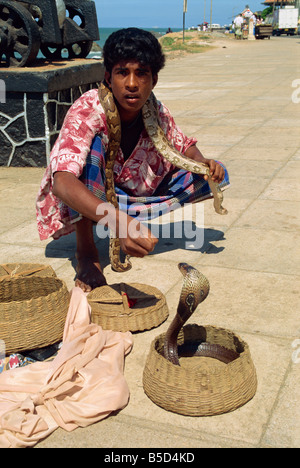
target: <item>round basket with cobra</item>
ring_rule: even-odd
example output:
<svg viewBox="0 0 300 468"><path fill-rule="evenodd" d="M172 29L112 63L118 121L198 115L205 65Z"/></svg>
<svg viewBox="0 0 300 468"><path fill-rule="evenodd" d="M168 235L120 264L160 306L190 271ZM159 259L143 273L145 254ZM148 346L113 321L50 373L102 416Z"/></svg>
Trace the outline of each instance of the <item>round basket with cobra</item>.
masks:
<svg viewBox="0 0 300 468"><path fill-rule="evenodd" d="M0 280L0 339L4 342L6 354L45 347L54 344L62 339L64 327L70 299L70 295L64 282L55 276L25 276L13 277L9 275Z"/></svg>
<svg viewBox="0 0 300 468"><path fill-rule="evenodd" d="M144 390L147 395L154 403L168 411L190 416L208 416L220 414L234 410L248 402L255 395L257 386L256 372L251 357L248 345L231 331L211 326L200 326L192 324L184 326L179 334L178 339L180 366L175 365L165 358L163 353L165 334L160 335L152 343L144 370L143 379ZM215 358L193 354L204 343L215 344L231 351L233 360L228 363L220 362L218 357Z"/></svg>
<svg viewBox="0 0 300 468"><path fill-rule="evenodd" d="M168 309L165 297L157 288L148 285L136 283L125 284L126 283L107 285L96 288L86 296L91 307L91 321L99 325L104 329L124 332L129 331L134 332L148 330L158 326L168 317Z"/></svg>
<svg viewBox="0 0 300 468"><path fill-rule="evenodd" d="M225 413L234 410L248 402L255 395L257 387L256 371L253 363L248 345L237 335L232 331L212 326L184 325L199 304L207 297L209 290L209 284L207 279L195 269L185 264L178 265L185 276L177 312L166 333L160 335L152 342L143 373L143 384L145 393L154 403L168 411L190 416L210 416Z"/></svg>

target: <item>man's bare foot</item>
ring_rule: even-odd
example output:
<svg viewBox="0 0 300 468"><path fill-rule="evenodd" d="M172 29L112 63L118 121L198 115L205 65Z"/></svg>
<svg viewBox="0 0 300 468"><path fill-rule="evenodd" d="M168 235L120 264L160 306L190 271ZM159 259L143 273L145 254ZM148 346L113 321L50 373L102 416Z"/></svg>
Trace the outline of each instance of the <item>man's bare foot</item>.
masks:
<svg viewBox="0 0 300 468"><path fill-rule="evenodd" d="M75 285L81 288L85 292L89 292L97 287L102 286L107 284L105 277L103 274L98 258L93 257L77 256L76 254L77 261L77 265L76 270L77 274L76 276Z"/></svg>

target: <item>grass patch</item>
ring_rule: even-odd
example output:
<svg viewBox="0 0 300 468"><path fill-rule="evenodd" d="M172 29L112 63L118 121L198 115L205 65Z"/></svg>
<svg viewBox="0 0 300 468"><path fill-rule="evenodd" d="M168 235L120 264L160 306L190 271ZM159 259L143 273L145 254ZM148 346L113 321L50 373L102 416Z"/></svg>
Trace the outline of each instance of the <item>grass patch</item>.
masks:
<svg viewBox="0 0 300 468"><path fill-rule="evenodd" d="M168 36L161 38L161 43L162 47L168 48L173 46L174 42L175 42L175 38L173 38Z"/></svg>
<svg viewBox="0 0 300 468"><path fill-rule="evenodd" d="M183 41L182 34L180 37L177 33L176 36L171 36L167 35L161 38L160 40L164 53L168 55L172 55L178 53L198 53L205 52L211 46L206 43L201 45L201 41L210 37L208 36L196 35L190 36L192 35L185 35L184 42Z"/></svg>

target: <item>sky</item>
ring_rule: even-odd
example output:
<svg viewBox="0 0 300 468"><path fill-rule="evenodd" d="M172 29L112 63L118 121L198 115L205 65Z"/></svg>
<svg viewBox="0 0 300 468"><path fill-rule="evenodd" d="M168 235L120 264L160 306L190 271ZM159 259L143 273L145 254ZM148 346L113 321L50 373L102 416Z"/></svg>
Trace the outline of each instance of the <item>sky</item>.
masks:
<svg viewBox="0 0 300 468"><path fill-rule="evenodd" d="M99 28L110 27L128 27L132 26L144 28L159 27L181 28L183 24L183 0L94 0L96 5ZM232 16L235 16L244 9L247 3L253 12L264 9L263 0L187 0L187 12L185 16L185 23L186 27L196 26L204 21L204 6L206 11L205 17L206 21L210 22L210 9L212 1L212 23L218 23L222 25L231 23Z"/></svg>

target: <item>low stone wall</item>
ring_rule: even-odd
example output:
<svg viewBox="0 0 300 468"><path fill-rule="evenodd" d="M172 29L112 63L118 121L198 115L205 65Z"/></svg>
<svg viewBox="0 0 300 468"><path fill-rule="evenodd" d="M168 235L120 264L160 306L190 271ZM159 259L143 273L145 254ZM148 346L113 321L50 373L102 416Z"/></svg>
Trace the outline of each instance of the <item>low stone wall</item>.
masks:
<svg viewBox="0 0 300 468"><path fill-rule="evenodd" d="M0 109L0 166L22 166L43 167L47 165L50 153L60 130L66 114L69 108L81 94L92 88L97 87L104 75L104 68L102 62L86 59L82 60L75 60L70 63L64 63L60 66L44 66L40 69L8 69L0 72L0 78L6 85L5 103L1 98Z"/></svg>

